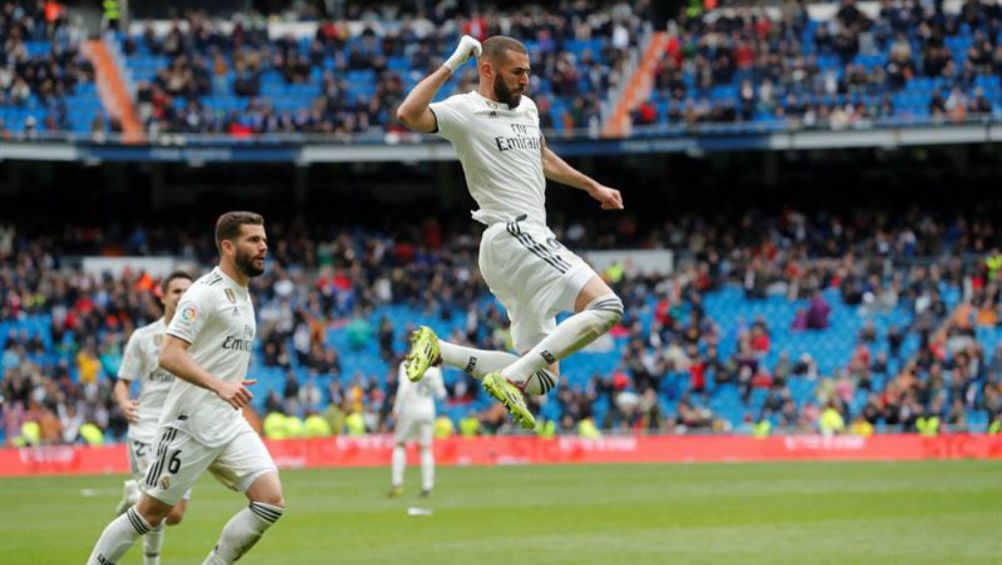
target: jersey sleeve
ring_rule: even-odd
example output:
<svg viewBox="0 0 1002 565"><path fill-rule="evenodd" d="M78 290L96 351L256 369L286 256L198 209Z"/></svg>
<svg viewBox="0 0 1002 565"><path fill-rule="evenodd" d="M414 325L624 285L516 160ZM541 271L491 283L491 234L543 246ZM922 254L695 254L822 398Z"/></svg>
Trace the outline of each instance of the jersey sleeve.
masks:
<svg viewBox="0 0 1002 565"><path fill-rule="evenodd" d="M462 95L455 95L440 102L430 104L429 107L436 116L437 124L437 130L435 134L445 139L452 141L464 130L467 123L469 114L466 110L464 102L466 97Z"/></svg>
<svg viewBox="0 0 1002 565"><path fill-rule="evenodd" d="M213 312L213 303L211 291L206 285L191 288L184 294L175 314L166 332L169 335L185 341L190 344L194 342L206 325Z"/></svg>
<svg viewBox="0 0 1002 565"><path fill-rule="evenodd" d="M145 371L143 367L143 357L138 332L133 332L128 341L123 356L122 361L118 369L117 378L129 381L134 380L142 375Z"/></svg>

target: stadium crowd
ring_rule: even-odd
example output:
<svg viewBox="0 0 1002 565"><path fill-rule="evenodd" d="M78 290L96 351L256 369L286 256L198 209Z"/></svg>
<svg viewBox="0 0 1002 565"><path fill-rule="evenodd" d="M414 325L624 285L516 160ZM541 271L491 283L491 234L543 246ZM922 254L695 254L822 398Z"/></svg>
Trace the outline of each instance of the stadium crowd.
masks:
<svg viewBox="0 0 1002 565"><path fill-rule="evenodd" d="M966 429L967 414L984 413L996 431L1002 418L1002 344L978 339L977 328L997 328L1002 318L1000 235L990 222L914 211L893 223L884 215L862 210L846 215L810 215L790 210L780 215L709 219L688 215L642 231L628 215L600 228L575 222L555 226L556 233L572 248L665 247L676 253L676 270L668 275L633 275L616 266L604 273L627 304L627 316L613 332L620 361L612 372L588 376L585 386L566 384L542 402L557 402L557 429L578 430L583 422L617 432L727 430L762 433L761 422L773 421L782 432L900 429L923 432ZM393 305L462 322L450 339L493 350L507 345L505 314L487 297L476 267L476 238L470 231L448 231L431 219L419 226L381 231L322 228L296 222L269 226L273 244L268 272L252 283L259 319L257 364L286 372L284 387L258 400L257 409L298 416L323 413L334 429L387 430L396 376L342 371L345 358L371 343L391 368L404 350L407 329L387 320L384 308ZM81 254L173 255L203 266L213 254L212 241L177 226L127 229L68 228L61 237L30 237L9 226L0 230L0 322L8 328L0 343L4 432L8 441L19 436L24 421L38 422L42 443L78 441L80 426L89 421L112 437L122 437L126 424L109 393L130 331L159 317L155 280L145 272L126 271L120 276L85 274L70 258ZM905 307L908 323L879 330L870 322L861 328L854 351L844 351L838 368L822 372L807 346L765 361L777 336L825 329L832 307L849 307L866 315ZM766 315L752 320L712 319L703 304L728 288L741 288L742 300L803 299L805 306L788 328ZM741 423L714 413L708 401L726 387L736 388L745 409ZM449 382L449 405L474 407L479 388L470 376ZM505 421L503 410L471 410L471 418L485 433L497 430ZM808 383L814 393L805 402L789 390L797 383ZM331 327L346 332L346 347L334 347L328 338ZM49 326L31 329L35 315L52 316ZM598 402L612 407L598 422L592 420ZM951 306L941 294L953 288L961 298ZM866 391L866 404L851 410L857 391ZM721 351L729 335L736 345L733 351ZM917 338L919 346L907 352L901 345Z"/></svg>
<svg viewBox="0 0 1002 565"><path fill-rule="evenodd" d="M405 131L392 117L407 88L439 65L462 33L482 39L502 32L524 39L530 46L534 76L532 84L545 128L557 121L566 129L597 125L599 106L610 89L622 81L629 48L637 46L649 17L649 0L632 5L579 0L560 3L556 11L528 5L464 13L455 5L442 4L428 14L378 17L372 13L361 27L345 21L319 21L314 37L302 40L291 34L269 40L265 20L251 16L236 18L232 24L193 11L172 23L168 32L159 35L150 21L140 36L126 37L121 44L127 57L140 54L166 57L167 67L158 69L152 80L139 82L137 97L140 112L150 132L192 132L242 135L254 133L309 133L360 134L368 132ZM288 108L262 90L269 76L279 76L286 86L300 86L296 94L308 93L301 107ZM456 91L467 91L477 75L471 67L453 84ZM237 98L239 108L224 109L205 101L212 95L213 100ZM371 90L360 89L360 72L376 76ZM599 53L581 44L593 39L603 39ZM555 103L564 111L550 112Z"/></svg>
<svg viewBox="0 0 1002 565"><path fill-rule="evenodd" d="M663 56L655 72L655 95L634 111L635 125L717 122L783 121L808 126L825 123L837 128L861 125L892 117L921 117L957 121L992 115L1000 103L1002 68L1002 9L996 2L964 1L958 13L945 13L943 4L914 1L882 2L875 17L868 16L853 0L843 0L833 18L822 21L811 20L803 2L785 2L776 7L738 7L720 11L694 12L685 8L669 25L669 36Z"/></svg>
<svg viewBox="0 0 1002 565"><path fill-rule="evenodd" d="M38 1L33 7L8 1L0 7L0 138L11 139L14 127L29 137L44 131L63 131L71 128L67 98L73 94L78 85L95 81L93 66L81 52L81 42L84 38L80 28L72 23L65 9L57 1ZM30 107L36 107L41 111L34 113L24 113ZM8 123L4 120L20 120L24 123Z"/></svg>

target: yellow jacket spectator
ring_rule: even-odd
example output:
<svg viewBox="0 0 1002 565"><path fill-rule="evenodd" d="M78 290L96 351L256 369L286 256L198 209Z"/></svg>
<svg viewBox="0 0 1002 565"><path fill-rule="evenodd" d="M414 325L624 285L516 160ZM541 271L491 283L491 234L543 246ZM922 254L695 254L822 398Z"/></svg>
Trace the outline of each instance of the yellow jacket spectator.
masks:
<svg viewBox="0 0 1002 565"><path fill-rule="evenodd" d="M481 424L479 419L474 415L470 414L463 418L459 423L460 435L467 438L477 436L480 432Z"/></svg>
<svg viewBox="0 0 1002 565"><path fill-rule="evenodd" d="M452 421L448 416L441 415L436 418L434 425L434 435L435 439L445 439L451 436L456 432Z"/></svg>
<svg viewBox="0 0 1002 565"><path fill-rule="evenodd" d="M536 432L537 436L543 439L553 439L556 434L556 422L552 420L544 420L537 423Z"/></svg>
<svg viewBox="0 0 1002 565"><path fill-rule="evenodd" d="M828 436L843 433L845 429L844 419L839 411L835 408L833 404L829 403L828 407L823 412L819 419L819 428L822 435Z"/></svg>
<svg viewBox="0 0 1002 565"><path fill-rule="evenodd" d="M285 419L286 438L300 438L305 436L305 430L303 420L295 416L287 416Z"/></svg>
<svg viewBox="0 0 1002 565"><path fill-rule="evenodd" d="M755 438L761 438L768 437L771 432L771 427L772 425L770 421L765 419L758 422L753 426L752 431L752 436Z"/></svg>
<svg viewBox="0 0 1002 565"><path fill-rule="evenodd" d="M103 444L104 434L98 426L91 422L87 422L81 426L79 431L80 435L89 446L98 446Z"/></svg>
<svg viewBox="0 0 1002 565"><path fill-rule="evenodd" d="M601 433L591 418L584 418L578 425L578 433L580 438L587 439L599 439L603 437Z"/></svg>
<svg viewBox="0 0 1002 565"><path fill-rule="evenodd" d="M868 437L874 434L874 428L872 424L863 418L858 418L851 424L850 433L855 436Z"/></svg>
<svg viewBox="0 0 1002 565"><path fill-rule="evenodd" d="M40 445L41 439L41 427L36 421L25 421L21 427L21 440L27 445L36 446Z"/></svg>
<svg viewBox="0 0 1002 565"><path fill-rule="evenodd" d="M287 437L285 417L284 415L278 412L271 412L265 417L263 426L265 437L269 439L284 439Z"/></svg>
<svg viewBox="0 0 1002 565"><path fill-rule="evenodd" d="M345 424L346 414L343 408L332 402L328 407L325 416L327 422L328 422L332 435L339 435L343 432Z"/></svg>
<svg viewBox="0 0 1002 565"><path fill-rule="evenodd" d="M331 427L327 420L317 414L313 414L305 419L305 436L309 438L327 437L331 435Z"/></svg>
<svg viewBox="0 0 1002 565"><path fill-rule="evenodd" d="M96 382L99 370L101 369L101 361L87 349L83 349L77 354L76 358L79 374L79 380L81 384L91 384Z"/></svg>
<svg viewBox="0 0 1002 565"><path fill-rule="evenodd" d="M939 434L941 422L939 416L930 416L928 417L922 416L917 418L915 424L917 433L927 437L934 437Z"/></svg>
<svg viewBox="0 0 1002 565"><path fill-rule="evenodd" d="M366 434L366 428L363 413L356 411L348 415L345 420L348 435L353 436L361 436Z"/></svg>

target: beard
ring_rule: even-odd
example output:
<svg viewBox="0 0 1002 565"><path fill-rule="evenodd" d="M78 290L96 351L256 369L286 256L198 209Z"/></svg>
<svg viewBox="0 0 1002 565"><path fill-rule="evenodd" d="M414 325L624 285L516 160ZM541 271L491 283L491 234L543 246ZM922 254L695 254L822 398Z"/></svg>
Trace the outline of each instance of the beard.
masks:
<svg viewBox="0 0 1002 565"><path fill-rule="evenodd" d="M256 256L252 253L246 253L246 254L238 252L235 258L235 264L244 274L250 278L256 277L264 273L263 264L262 267L257 267L254 262Z"/></svg>
<svg viewBox="0 0 1002 565"><path fill-rule="evenodd" d="M517 86L513 89L508 88L503 82L502 80L496 80L494 84L494 93L496 98L501 102L507 104L510 109L514 109L519 105L521 96L522 94L521 87Z"/></svg>

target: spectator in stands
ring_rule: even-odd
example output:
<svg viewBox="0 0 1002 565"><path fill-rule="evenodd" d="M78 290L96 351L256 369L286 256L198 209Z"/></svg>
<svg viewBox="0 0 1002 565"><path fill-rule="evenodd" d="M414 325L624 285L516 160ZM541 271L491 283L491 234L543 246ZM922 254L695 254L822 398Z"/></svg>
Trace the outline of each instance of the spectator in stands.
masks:
<svg viewBox="0 0 1002 565"><path fill-rule="evenodd" d="M815 291L806 314L806 325L807 329L827 329L829 323L828 318L831 311L831 308L825 300L820 291Z"/></svg>

